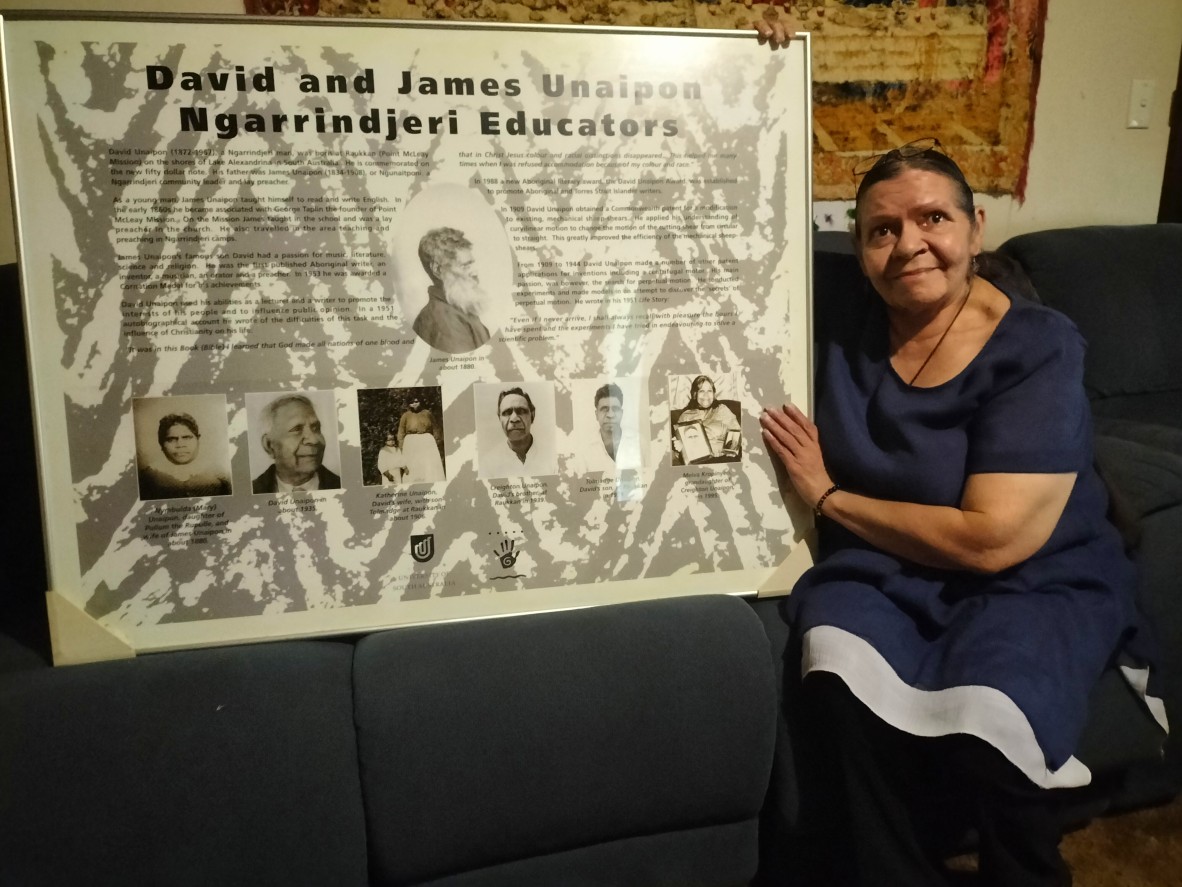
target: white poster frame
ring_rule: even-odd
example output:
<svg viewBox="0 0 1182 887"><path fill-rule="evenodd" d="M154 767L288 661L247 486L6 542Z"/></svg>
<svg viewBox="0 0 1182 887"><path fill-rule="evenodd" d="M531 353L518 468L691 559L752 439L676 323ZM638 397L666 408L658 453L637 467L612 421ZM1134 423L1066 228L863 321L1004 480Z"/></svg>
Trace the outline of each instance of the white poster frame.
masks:
<svg viewBox="0 0 1182 887"><path fill-rule="evenodd" d="M784 396L812 411L811 77L808 34L773 52L747 32L236 17L33 12L0 17L5 109L46 536L51 630L56 664L191 647L333 634L689 594L784 594L811 561L812 518L758 438L759 405ZM309 216L266 169L232 150L258 136L273 163L283 142L314 158L356 144L353 134L272 132L266 92L282 98L285 118L314 63L343 79L345 97L318 98L360 127L362 97L394 104L377 86L397 80L399 66L376 49L413 53L406 106L370 121L418 147L371 151L375 165L401 156L430 168L406 193L381 190L371 169L359 191L340 186L318 216L338 239L359 218L357 242L375 234L363 200L382 204L382 222L394 221L379 274L356 257L378 255L372 244L344 250L339 279L291 260L240 258L282 239L249 218L274 199L280 224L300 222L287 244L309 237ZM433 231L458 214L477 233L485 208L505 233L468 244L483 279L502 285L498 327L469 353L434 347L414 327L411 277L427 268L422 238L406 217L415 199ZM406 465L394 491L375 482L364 405L401 403L426 398L447 480L411 483ZM512 428L489 423L491 388L526 388L554 418L547 474L511 478L480 442ZM589 446L572 392L617 376L638 401L629 413L638 468L602 471L582 464ZM217 415L218 396L226 399L225 439L198 445L226 462L184 476L185 494L152 499L153 423L164 452L167 416ZM328 424L321 456L293 455L329 469L318 492L259 492L260 464L287 458L268 430L279 424L281 394L288 410ZM413 113L438 96L421 93L435 47L470 47L461 75L485 90L435 114ZM708 464L679 465L672 409L710 421L721 402L737 411ZM600 94L543 101L533 66L541 63ZM276 331L288 353L251 369L249 347L268 347L265 309L292 308ZM695 374L707 376L717 399L706 409L667 402ZM565 130L523 135L529 149L504 161L514 115ZM159 210L158 251L142 261L153 227L126 207L135 199L189 210ZM685 554L681 568L668 567L668 552L619 554L621 541L642 548L647 530ZM223 59L178 98L190 53ZM644 80L645 66L689 66L684 80ZM564 154L550 146L583 124L591 131ZM491 161L447 143L471 145L477 120ZM531 150L553 181L523 175ZM593 205L600 215L580 228L562 221ZM325 179L354 176L355 161L343 158ZM576 242L568 251L539 233L546 227ZM466 527L464 512L497 525L484 532ZM326 385L325 363L342 368L342 386ZM615 76L574 75L616 63ZM184 323L161 314L170 298ZM302 105L310 128L326 119ZM581 508L572 526L553 516ZM397 539L399 554L380 552L387 539ZM643 188L669 205L645 204ZM250 319L225 319L236 304ZM207 208L235 198L238 210ZM304 588L283 592L284 575ZM305 283L316 295L292 299ZM242 168L247 190L231 185ZM389 339L364 338L387 327Z"/></svg>

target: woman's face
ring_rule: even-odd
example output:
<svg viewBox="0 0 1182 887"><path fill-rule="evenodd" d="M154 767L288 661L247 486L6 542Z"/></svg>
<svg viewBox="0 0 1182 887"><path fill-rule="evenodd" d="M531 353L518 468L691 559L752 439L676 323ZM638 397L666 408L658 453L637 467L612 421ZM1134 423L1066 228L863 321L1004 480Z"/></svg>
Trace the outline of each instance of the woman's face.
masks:
<svg viewBox="0 0 1182 887"><path fill-rule="evenodd" d="M182 423L177 423L170 426L161 445L163 453L170 462L177 465L185 465L191 463L197 456L199 444L199 438L188 426Z"/></svg>
<svg viewBox="0 0 1182 887"><path fill-rule="evenodd" d="M708 382L702 382L698 388L696 396L696 401L699 407L704 409L709 407L713 404L715 397L715 393L713 385Z"/></svg>
<svg viewBox="0 0 1182 887"><path fill-rule="evenodd" d="M863 271L890 308L906 311L937 309L967 293L971 261L981 250L985 212L978 207L970 216L958 207L956 185L948 177L928 170L907 169L897 176L873 185L864 197L859 212L856 250Z"/></svg>

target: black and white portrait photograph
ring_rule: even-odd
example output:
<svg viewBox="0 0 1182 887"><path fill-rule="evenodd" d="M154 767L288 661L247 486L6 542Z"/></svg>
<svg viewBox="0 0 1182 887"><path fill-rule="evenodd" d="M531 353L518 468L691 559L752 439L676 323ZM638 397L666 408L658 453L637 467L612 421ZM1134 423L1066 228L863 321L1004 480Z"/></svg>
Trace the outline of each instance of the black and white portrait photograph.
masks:
<svg viewBox="0 0 1182 887"><path fill-rule="evenodd" d="M140 499L147 500L230 495L232 490L228 438L227 405L224 395L193 395L187 396L140 398L133 400L133 420L136 442L136 457Z"/></svg>
<svg viewBox="0 0 1182 887"><path fill-rule="evenodd" d="M252 490L256 494L279 494L341 489L335 394L331 391L248 393L246 398Z"/></svg>
<svg viewBox="0 0 1182 887"><path fill-rule="evenodd" d="M672 465L704 464L741 461L742 455L742 407L737 397L740 374L736 371L715 374L675 375L669 377L669 392Z"/></svg>
<svg viewBox="0 0 1182 887"><path fill-rule="evenodd" d="M638 377L603 377L571 380L575 450L572 465L578 474L613 474L620 471L640 469L647 438L642 441L641 419L647 412L644 389Z"/></svg>
<svg viewBox="0 0 1182 887"><path fill-rule="evenodd" d="M553 475L558 473L556 449L557 435L554 385L548 382L526 382L480 383L473 386L473 396L478 453L477 458L478 475L482 478L497 478Z"/></svg>
<svg viewBox="0 0 1182 887"><path fill-rule="evenodd" d="M422 190L399 214L393 230L393 268L397 298L416 336L436 350L453 354L469 353L485 346L508 317L512 309L513 263L508 238L499 216L476 191L457 184L440 184Z"/></svg>
<svg viewBox="0 0 1182 887"><path fill-rule="evenodd" d="M361 441L361 470L364 484L389 486L446 480L442 388L435 386L406 388L364 389L357 392L358 417Z"/></svg>

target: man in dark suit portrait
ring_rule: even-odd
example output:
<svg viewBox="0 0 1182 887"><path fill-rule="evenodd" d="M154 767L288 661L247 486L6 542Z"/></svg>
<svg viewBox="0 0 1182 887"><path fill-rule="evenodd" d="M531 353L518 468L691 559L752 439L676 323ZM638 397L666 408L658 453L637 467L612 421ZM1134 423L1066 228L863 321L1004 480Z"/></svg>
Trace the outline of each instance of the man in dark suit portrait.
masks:
<svg viewBox="0 0 1182 887"><path fill-rule="evenodd" d="M308 397L300 394L291 394L278 397L266 406L262 413L262 447L274 462L269 468L253 480L253 493L285 493L290 492L341 489L340 477L322 465L326 443L314 405Z"/></svg>

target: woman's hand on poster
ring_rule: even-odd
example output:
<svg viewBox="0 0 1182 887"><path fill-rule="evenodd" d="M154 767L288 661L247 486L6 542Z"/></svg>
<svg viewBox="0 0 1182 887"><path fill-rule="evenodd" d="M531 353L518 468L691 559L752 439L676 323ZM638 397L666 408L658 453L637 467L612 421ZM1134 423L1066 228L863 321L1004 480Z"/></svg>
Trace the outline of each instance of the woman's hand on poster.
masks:
<svg viewBox="0 0 1182 887"><path fill-rule="evenodd" d="M788 45L793 37L789 29L789 23L777 17L773 19L760 18L755 21L754 26L759 35L759 43L769 45L774 50Z"/></svg>
<svg viewBox="0 0 1182 887"><path fill-rule="evenodd" d="M765 407L760 417L762 436L770 452L780 460L797 492L810 507L834 484L825 466L816 425L793 404L787 403L781 408Z"/></svg>

